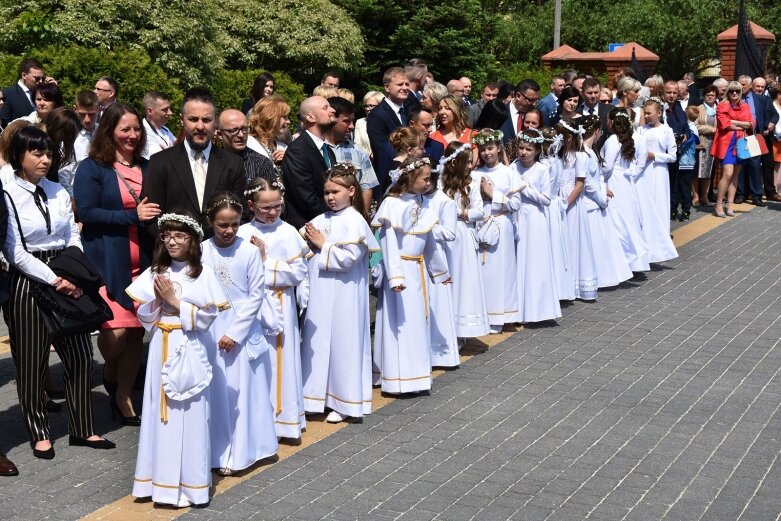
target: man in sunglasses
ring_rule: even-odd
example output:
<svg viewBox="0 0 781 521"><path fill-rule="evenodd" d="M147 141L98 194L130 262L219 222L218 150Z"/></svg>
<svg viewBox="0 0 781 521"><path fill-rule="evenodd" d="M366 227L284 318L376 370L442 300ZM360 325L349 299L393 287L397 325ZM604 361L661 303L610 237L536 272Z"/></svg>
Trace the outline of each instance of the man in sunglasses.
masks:
<svg viewBox="0 0 781 521"><path fill-rule="evenodd" d="M504 124L501 129L504 135L504 142L506 143L524 128L523 122L526 112L535 107L540 98L540 86L534 79L525 79L518 84L511 100L507 105L508 109L508 116Z"/></svg>
<svg viewBox="0 0 781 521"><path fill-rule="evenodd" d="M19 65L19 81L14 85L4 88L2 94L6 101L0 106L0 120L4 128L9 122L18 118L30 115L35 109L34 101L31 96L31 90L39 83L56 83L55 79L45 76L43 65L37 60L30 58L26 58Z"/></svg>

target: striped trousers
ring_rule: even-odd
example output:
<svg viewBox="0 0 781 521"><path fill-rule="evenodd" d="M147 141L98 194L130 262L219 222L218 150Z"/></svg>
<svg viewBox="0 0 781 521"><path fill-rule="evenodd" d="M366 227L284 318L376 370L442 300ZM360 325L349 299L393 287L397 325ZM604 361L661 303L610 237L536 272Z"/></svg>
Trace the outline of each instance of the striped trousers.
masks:
<svg viewBox="0 0 781 521"><path fill-rule="evenodd" d="M51 340L30 290L30 280L12 266L9 275L9 300L3 307L3 316L9 329L10 347L17 371L17 393L28 433L32 442L51 438L47 413L44 400L44 374L48 365ZM85 439L94 433L91 394L92 346L89 333L83 333L53 341L55 349L64 365L65 392L68 409L69 431L71 435ZM57 251L33 252L34 256L45 262L55 256Z"/></svg>

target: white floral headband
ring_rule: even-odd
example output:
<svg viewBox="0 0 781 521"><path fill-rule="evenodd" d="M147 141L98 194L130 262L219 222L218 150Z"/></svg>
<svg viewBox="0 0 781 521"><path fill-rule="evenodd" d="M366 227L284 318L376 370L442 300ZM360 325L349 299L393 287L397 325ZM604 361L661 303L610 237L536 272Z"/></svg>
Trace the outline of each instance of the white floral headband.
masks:
<svg viewBox="0 0 781 521"><path fill-rule="evenodd" d="M561 120L560 122L563 128L575 134L577 134L582 140L582 137L585 133L585 129L581 126L579 125L576 129L570 126L565 120Z"/></svg>
<svg viewBox="0 0 781 521"><path fill-rule="evenodd" d="M416 160L402 168L398 169L391 170L389 174L392 184L396 184L401 176L403 174L417 169L425 165L430 165L430 161L427 157Z"/></svg>
<svg viewBox="0 0 781 521"><path fill-rule="evenodd" d="M529 136L523 133L523 131L520 132L515 136L519 139L523 141L535 144L541 144L544 142L544 138L541 132L537 129L527 129L535 132L539 135L537 137Z"/></svg>
<svg viewBox="0 0 781 521"><path fill-rule="evenodd" d="M206 209L204 213L208 215L215 209L223 205L228 204L238 206L240 209L240 213L243 212L243 206L237 199L233 198L224 197L215 202Z"/></svg>
<svg viewBox="0 0 781 521"><path fill-rule="evenodd" d="M284 192L285 190L284 185L279 177L278 177L269 183L271 188ZM245 190L243 193L245 197L248 197L255 193L256 193L265 189L264 185L261 184L251 189Z"/></svg>
<svg viewBox="0 0 781 521"><path fill-rule="evenodd" d="M441 173L448 162L452 161L458 157L461 153L467 150L471 150L472 144L468 142L463 144L452 153L445 157L440 158L436 171L437 173Z"/></svg>
<svg viewBox="0 0 781 521"><path fill-rule="evenodd" d="M622 117L623 118L629 119L629 116L626 112L622 112L618 111L614 113L614 118Z"/></svg>
<svg viewBox="0 0 781 521"><path fill-rule="evenodd" d="M552 142L551 143L548 148L547 156L551 157L556 156L561 148L563 141L563 137L561 134L557 134L551 138L545 138L545 142L546 141Z"/></svg>
<svg viewBox="0 0 781 521"><path fill-rule="evenodd" d="M174 221L181 223L189 227L199 236L199 240L203 240L204 234L201 225L191 217L184 215L172 213L168 213L161 215L158 219L158 227L162 226L165 222Z"/></svg>
<svg viewBox="0 0 781 521"><path fill-rule="evenodd" d="M504 133L500 130L490 130L488 131L482 131L474 134L471 139L472 143L479 146L483 146L492 143L501 143L504 137Z"/></svg>

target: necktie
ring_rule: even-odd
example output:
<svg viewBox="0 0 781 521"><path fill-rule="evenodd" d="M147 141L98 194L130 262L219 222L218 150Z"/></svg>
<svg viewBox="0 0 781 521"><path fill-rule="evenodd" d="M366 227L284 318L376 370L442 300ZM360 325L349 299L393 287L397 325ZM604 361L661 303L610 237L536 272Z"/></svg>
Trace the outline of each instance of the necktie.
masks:
<svg viewBox="0 0 781 521"><path fill-rule="evenodd" d="M323 143L321 150L323 158L323 160L327 169L330 169L332 166L329 151L329 147L327 143Z"/></svg>
<svg viewBox="0 0 781 521"><path fill-rule="evenodd" d="M403 126L407 126L408 122L406 114L406 109L403 105L399 110L398 115L399 113L399 118Z"/></svg>
<svg viewBox="0 0 781 521"><path fill-rule="evenodd" d="M198 200L199 208L203 208L203 203L206 179L207 174L204 155L202 151L196 152L193 173L195 184L197 198Z"/></svg>
<svg viewBox="0 0 781 521"><path fill-rule="evenodd" d="M33 196L34 202L36 206L43 216L46 222L47 234L51 234L51 221L49 211L46 205L48 198L42 187L36 186Z"/></svg>
<svg viewBox="0 0 781 521"><path fill-rule="evenodd" d="M524 114L519 112L517 116L516 128L516 132L521 132L519 131L523 130L523 126Z"/></svg>

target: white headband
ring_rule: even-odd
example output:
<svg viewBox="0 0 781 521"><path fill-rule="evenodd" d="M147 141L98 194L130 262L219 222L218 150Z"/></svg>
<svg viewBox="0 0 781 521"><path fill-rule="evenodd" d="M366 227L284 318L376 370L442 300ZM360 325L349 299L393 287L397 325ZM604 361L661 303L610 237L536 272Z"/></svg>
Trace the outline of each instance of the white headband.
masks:
<svg viewBox="0 0 781 521"><path fill-rule="evenodd" d="M204 234L202 228L199 223L189 216L172 213L168 213L161 215L158 219L158 226L162 226L165 222L174 221L181 223L189 227L198 235L200 240L203 240Z"/></svg>

